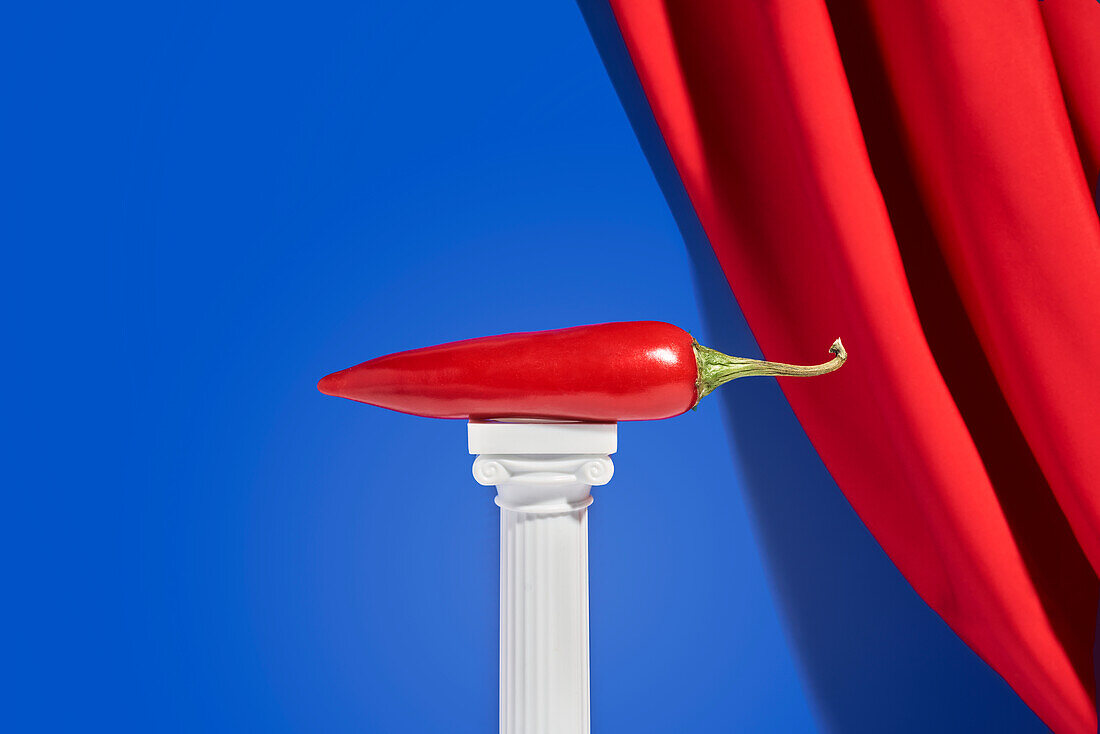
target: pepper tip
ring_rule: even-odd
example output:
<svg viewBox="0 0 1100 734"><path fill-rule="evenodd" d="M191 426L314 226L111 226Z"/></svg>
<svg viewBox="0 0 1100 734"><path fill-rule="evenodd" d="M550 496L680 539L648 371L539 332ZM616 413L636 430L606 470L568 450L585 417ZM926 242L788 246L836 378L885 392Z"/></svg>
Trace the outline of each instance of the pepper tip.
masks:
<svg viewBox="0 0 1100 734"><path fill-rule="evenodd" d="M321 378L317 384L317 388L321 393L332 396L338 396L336 382L336 373L332 373Z"/></svg>

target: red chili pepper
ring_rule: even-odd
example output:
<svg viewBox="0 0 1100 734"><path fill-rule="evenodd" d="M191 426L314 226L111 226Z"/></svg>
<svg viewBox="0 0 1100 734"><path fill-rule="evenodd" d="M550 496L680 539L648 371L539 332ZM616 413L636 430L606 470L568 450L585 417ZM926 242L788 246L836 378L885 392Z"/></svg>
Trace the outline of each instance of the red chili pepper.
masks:
<svg viewBox="0 0 1100 734"><path fill-rule="evenodd" d="M828 373L840 367L848 357L839 339L832 345L833 359L821 365L806 367L728 356L700 345L686 331L663 322L620 322L472 339L382 356L324 377L317 386L321 392L410 414L430 417L465 419L540 418L604 422L669 418L686 412L716 387L738 377L764 375L810 376Z"/></svg>

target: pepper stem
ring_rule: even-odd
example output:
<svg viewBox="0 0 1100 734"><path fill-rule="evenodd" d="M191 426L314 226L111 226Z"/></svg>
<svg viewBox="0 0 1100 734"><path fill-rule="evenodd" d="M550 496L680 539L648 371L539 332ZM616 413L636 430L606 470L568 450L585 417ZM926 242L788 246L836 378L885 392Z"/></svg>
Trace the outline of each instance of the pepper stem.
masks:
<svg viewBox="0 0 1100 734"><path fill-rule="evenodd" d="M698 369L697 388L697 402L718 387L736 378L751 376L816 376L833 372L842 366L847 359L847 353L839 338L828 349L835 355L830 361L819 365L805 366L730 356L704 346L693 340Z"/></svg>

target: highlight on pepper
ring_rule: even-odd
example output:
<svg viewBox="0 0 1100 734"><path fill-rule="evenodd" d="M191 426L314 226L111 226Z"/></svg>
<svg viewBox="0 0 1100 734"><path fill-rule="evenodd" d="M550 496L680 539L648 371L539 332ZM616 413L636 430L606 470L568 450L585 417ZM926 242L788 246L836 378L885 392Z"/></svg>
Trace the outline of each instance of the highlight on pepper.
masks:
<svg viewBox="0 0 1100 734"><path fill-rule="evenodd" d="M659 419L677 416L695 407L699 400L727 381L746 376L813 376L827 374L843 365L848 356L839 338L831 345L832 359L816 366L802 366L730 356L698 344L685 330L663 322L641 321L599 324L552 330L483 337L385 355L322 377L317 387L323 393L419 416L458 419L544 419L601 422Z"/></svg>

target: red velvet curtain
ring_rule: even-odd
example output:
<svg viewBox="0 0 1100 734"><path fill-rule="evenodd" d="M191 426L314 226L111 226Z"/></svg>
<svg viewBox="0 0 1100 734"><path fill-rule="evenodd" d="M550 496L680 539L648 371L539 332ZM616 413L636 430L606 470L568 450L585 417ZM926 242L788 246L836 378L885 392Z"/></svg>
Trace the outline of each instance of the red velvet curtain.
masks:
<svg viewBox="0 0 1100 734"><path fill-rule="evenodd" d="M851 356L847 367L822 381L780 380L786 395L815 447L856 511L918 593L1057 732L1096 732L1092 651L1096 622L1100 560L1100 227L1094 195L1100 173L1100 4L1093 0L897 0L745 2L726 0L611 0L611 5L654 115L700 222L763 352L773 360L814 362L822 347L841 335Z"/></svg>

